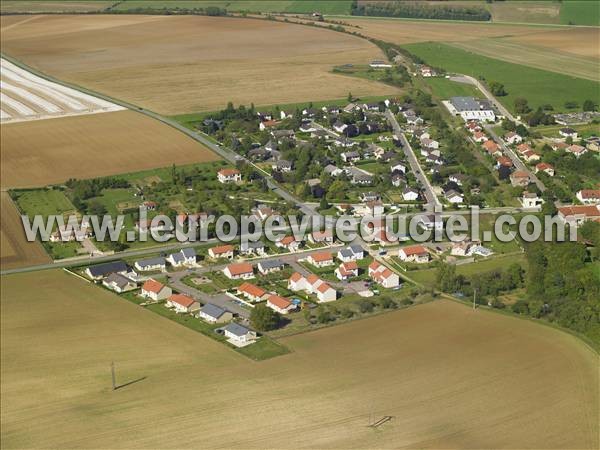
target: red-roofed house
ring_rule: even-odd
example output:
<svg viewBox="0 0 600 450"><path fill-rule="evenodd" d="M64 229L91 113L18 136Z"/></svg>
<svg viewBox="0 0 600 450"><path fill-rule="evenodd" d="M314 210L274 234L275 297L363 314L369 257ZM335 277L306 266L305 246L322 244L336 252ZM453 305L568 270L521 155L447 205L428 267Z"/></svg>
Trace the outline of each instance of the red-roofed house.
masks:
<svg viewBox="0 0 600 450"><path fill-rule="evenodd" d="M234 183L241 182L241 173L238 169L232 168L225 168L218 171L217 176L219 183Z"/></svg>
<svg viewBox="0 0 600 450"><path fill-rule="evenodd" d="M511 159L505 156L501 156L497 158L497 165L498 167L502 166L511 168L512 166L513 168L513 163Z"/></svg>
<svg viewBox="0 0 600 450"><path fill-rule="evenodd" d="M265 290L251 283L245 282L237 288L238 294L244 296L249 300L253 302L257 302L263 299L266 294Z"/></svg>
<svg viewBox="0 0 600 450"><path fill-rule="evenodd" d="M148 279L142 286L140 295L143 297L149 298L155 301L163 300L171 296L172 292L171 288L153 279Z"/></svg>
<svg viewBox="0 0 600 450"><path fill-rule="evenodd" d="M535 166L535 173L543 172L550 176L554 176L555 174L554 167L550 164L543 162L539 163Z"/></svg>
<svg viewBox="0 0 600 450"><path fill-rule="evenodd" d="M484 149L492 156L501 155L502 153L500 150L499 146L495 142L491 140L486 140L483 144Z"/></svg>
<svg viewBox="0 0 600 450"><path fill-rule="evenodd" d="M473 135L473 140L478 143L482 143L488 140L488 138L486 134L480 131L476 131Z"/></svg>
<svg viewBox="0 0 600 450"><path fill-rule="evenodd" d="M600 189L584 189L577 192L576 196L579 201L584 204L596 204L600 203Z"/></svg>
<svg viewBox="0 0 600 450"><path fill-rule="evenodd" d="M344 281L350 278L358 276L359 270L357 263L354 261L347 262L341 263L335 271L335 274L338 279Z"/></svg>
<svg viewBox="0 0 600 450"><path fill-rule="evenodd" d="M524 154L526 152L533 151L529 144L523 143L517 146L517 150L520 154Z"/></svg>
<svg viewBox="0 0 600 450"><path fill-rule="evenodd" d="M222 258L232 259L234 255L234 249L233 245L223 245L219 246L213 247L208 250L208 254L210 257L215 259Z"/></svg>
<svg viewBox="0 0 600 450"><path fill-rule="evenodd" d="M409 262L421 263L425 263L429 262L429 253L425 247L421 245L415 245L407 247L401 248L399 251L399 257L402 261Z"/></svg>
<svg viewBox="0 0 600 450"><path fill-rule="evenodd" d="M293 235L288 235L290 236L285 236L285 237L276 242L276 246L282 248L292 252L298 250L300 246L300 242L296 241Z"/></svg>
<svg viewBox="0 0 600 450"><path fill-rule="evenodd" d="M522 187L526 187L528 186L530 182L530 178L528 173L524 171L520 171L516 170L518 171L513 172L510 176L511 185L517 187L517 186Z"/></svg>
<svg viewBox="0 0 600 450"><path fill-rule="evenodd" d="M288 289L295 291L304 291L310 294L315 294L319 302L327 302L337 300L337 292L332 287L322 280L315 274L311 274L306 277L297 272L294 272L288 281Z"/></svg>
<svg viewBox="0 0 600 450"><path fill-rule="evenodd" d="M319 253L314 253L308 256L307 261L311 264L317 267L324 267L335 264L334 263L333 255L329 252L317 252Z"/></svg>
<svg viewBox="0 0 600 450"><path fill-rule="evenodd" d="M586 153L587 153L587 149L584 147L576 144L572 144L566 148L566 152L574 154L577 158Z"/></svg>
<svg viewBox="0 0 600 450"><path fill-rule="evenodd" d="M177 313L191 313L200 310L200 305L197 301L190 297L186 295L180 294L172 294L168 299L165 306L174 308Z"/></svg>
<svg viewBox="0 0 600 450"><path fill-rule="evenodd" d="M316 231L312 232L309 236L309 241L312 243L325 243L329 244L333 243L334 238L333 237L333 233L331 229L326 229L322 231Z"/></svg>
<svg viewBox="0 0 600 450"><path fill-rule="evenodd" d="M267 299L266 305L270 308L281 314L286 314L295 309L297 309L295 305L287 299L276 295L270 295Z"/></svg>
<svg viewBox="0 0 600 450"><path fill-rule="evenodd" d="M600 206L592 205L572 205L558 208L558 216L565 222L573 226L577 226L588 220L600 220Z"/></svg>
<svg viewBox="0 0 600 450"><path fill-rule="evenodd" d="M386 288L391 288L398 287L400 284L399 276L395 273L385 266L374 260L369 266L368 271L369 276L377 283Z"/></svg>
<svg viewBox="0 0 600 450"><path fill-rule="evenodd" d="M235 263L229 265L223 269L224 275L230 279L249 279L254 277L253 268L251 264L247 263Z"/></svg>

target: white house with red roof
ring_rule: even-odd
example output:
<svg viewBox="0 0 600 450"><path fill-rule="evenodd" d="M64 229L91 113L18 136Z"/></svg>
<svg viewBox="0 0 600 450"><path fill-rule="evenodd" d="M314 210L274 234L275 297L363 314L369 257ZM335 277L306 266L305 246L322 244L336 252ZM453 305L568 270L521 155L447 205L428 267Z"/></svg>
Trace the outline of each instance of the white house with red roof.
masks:
<svg viewBox="0 0 600 450"><path fill-rule="evenodd" d="M566 223L572 226L578 226L589 220L600 221L600 205L572 205L568 206L565 206L558 208L558 216Z"/></svg>
<svg viewBox="0 0 600 450"><path fill-rule="evenodd" d="M377 261L373 261L368 268L368 273L372 280L377 283L386 288L392 288L400 286L400 280L398 275L388 268Z"/></svg>
<svg viewBox="0 0 600 450"><path fill-rule="evenodd" d="M311 274L306 277L296 271L288 281L288 289L296 292L299 291L304 291L310 294L315 294L320 303L324 302L335 301L337 298L337 291L321 279L316 274Z"/></svg>
<svg viewBox="0 0 600 450"><path fill-rule="evenodd" d="M316 244L319 243L332 244L334 240L333 231L330 229L326 229L322 231L317 230L311 233L308 238L309 242Z"/></svg>
<svg viewBox="0 0 600 450"><path fill-rule="evenodd" d="M600 203L600 189L582 189L576 193L576 197L581 203L586 204L596 204Z"/></svg>
<svg viewBox="0 0 600 450"><path fill-rule="evenodd" d="M241 182L242 178L241 177L241 173L238 169L232 168L226 168L219 170L217 174L217 178L219 182L224 184L229 183L236 183Z"/></svg>
<svg viewBox="0 0 600 450"><path fill-rule="evenodd" d="M566 147L565 151L573 154L578 158L584 154L588 151L585 147L575 144L573 144Z"/></svg>
<svg viewBox="0 0 600 450"><path fill-rule="evenodd" d="M223 270L223 272L226 277L230 279L247 279L254 278L254 273L252 264L247 263L236 263L226 266Z"/></svg>
<svg viewBox="0 0 600 450"><path fill-rule="evenodd" d="M245 282L237 288L237 294L243 296L252 302L257 302L262 300L267 293L264 289L249 282Z"/></svg>
<svg viewBox="0 0 600 450"><path fill-rule="evenodd" d="M234 245L222 245L220 246L213 247L208 250L208 254L210 258L216 259L223 258L232 259L234 256Z"/></svg>
<svg viewBox="0 0 600 450"><path fill-rule="evenodd" d="M488 140L488 138L486 134L480 131L475 131L477 132L473 133L473 140L478 143L482 143Z"/></svg>
<svg viewBox="0 0 600 450"><path fill-rule="evenodd" d="M142 286L140 294L143 297L148 298L155 301L158 301L166 299L172 295L172 291L171 288L153 279L148 279Z"/></svg>
<svg viewBox="0 0 600 450"><path fill-rule="evenodd" d="M192 313L197 311L201 308L199 302L188 296L183 294L173 294L169 296L166 302L166 306L174 309L178 313Z"/></svg>
<svg viewBox="0 0 600 450"><path fill-rule="evenodd" d="M430 257L429 253L425 247L421 245L414 245L399 249L399 257L402 261L406 262L425 263L429 262Z"/></svg>
<svg viewBox="0 0 600 450"><path fill-rule="evenodd" d="M274 244L279 248L283 248L291 252L297 251L298 250L300 246L300 242L295 239L293 235L288 235L279 240Z"/></svg>
<svg viewBox="0 0 600 450"><path fill-rule="evenodd" d="M542 162L535 165L535 173L543 172L552 177L555 175L555 171L553 166L548 163Z"/></svg>
<svg viewBox="0 0 600 450"><path fill-rule="evenodd" d="M358 264L354 261L345 262L341 263L335 271L335 274L338 279L342 281L345 281L351 278L358 276L359 272Z"/></svg>
<svg viewBox="0 0 600 450"><path fill-rule="evenodd" d="M296 305L287 299L277 295L273 294L268 296L266 306L281 314L287 314L292 311L296 309Z"/></svg>
<svg viewBox="0 0 600 450"><path fill-rule="evenodd" d="M312 254L308 256L307 261L316 267L326 267L334 264L333 255L329 252L318 252Z"/></svg>

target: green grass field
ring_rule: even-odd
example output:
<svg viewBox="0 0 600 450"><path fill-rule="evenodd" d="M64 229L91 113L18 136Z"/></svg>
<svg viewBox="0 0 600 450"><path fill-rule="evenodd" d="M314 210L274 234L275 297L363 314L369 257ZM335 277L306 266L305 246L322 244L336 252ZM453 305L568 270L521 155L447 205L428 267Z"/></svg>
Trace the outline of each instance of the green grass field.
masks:
<svg viewBox="0 0 600 450"><path fill-rule="evenodd" d="M498 81L504 85L509 95L497 98L509 109L514 113L514 100L518 97L525 97L533 109L546 104L551 104L555 111L563 111L565 102L574 101L580 105L587 99L595 99L598 95L599 83L556 73L510 63L487 57L482 56L444 44L429 42L425 43L407 44L402 46L432 66L443 68L450 72L462 73L476 77L482 77L489 81Z"/></svg>
<svg viewBox="0 0 600 450"><path fill-rule="evenodd" d="M38 190L16 192L16 203L22 212L32 217L35 215L41 215L45 218L53 214L62 214L75 211L75 207L62 191L54 189L42 189Z"/></svg>
<svg viewBox="0 0 600 450"><path fill-rule="evenodd" d="M173 8L187 9L200 8L205 8L210 6L223 8L229 11L234 12L244 11L266 13L272 12L289 13L311 13L317 11L323 14L350 14L351 0L330 0L314 1L290 0L256 1L252 0L244 1L239 0L235 1L215 1L211 0L207 1L164 0L160 1L136 0L131 1L124 1L117 5L114 9L120 11L130 10L138 8L150 8L154 9Z"/></svg>
<svg viewBox="0 0 600 450"><path fill-rule="evenodd" d="M589 25L596 26L600 25L600 3L594 0L569 0L561 2L560 13L560 21L562 24Z"/></svg>
<svg viewBox="0 0 600 450"><path fill-rule="evenodd" d="M463 83L455 82L445 78L439 78L428 78L424 79L425 84L430 87L433 96L442 99L447 99L454 96L470 96L479 97L483 94L475 86Z"/></svg>

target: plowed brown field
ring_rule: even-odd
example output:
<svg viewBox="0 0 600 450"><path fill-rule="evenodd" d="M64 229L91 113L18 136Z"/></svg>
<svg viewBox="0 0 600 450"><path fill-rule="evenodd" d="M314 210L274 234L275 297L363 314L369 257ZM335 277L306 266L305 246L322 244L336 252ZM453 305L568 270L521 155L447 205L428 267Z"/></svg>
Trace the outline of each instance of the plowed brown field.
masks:
<svg viewBox="0 0 600 450"><path fill-rule="evenodd" d="M47 16L27 22L18 23L2 33L4 52L46 73L165 114L171 114L224 108L227 102L265 104L302 102L346 97L349 91L359 96L382 95L399 92L395 88L376 82L332 74L331 70L336 65L347 63L367 63L384 55L376 46L362 39L327 30L264 20L184 16Z"/></svg>
<svg viewBox="0 0 600 450"><path fill-rule="evenodd" d="M537 324L441 301L285 339L293 353L256 363L210 339L141 308L101 289L57 270L3 277L1 310L2 448L59 448L445 448L598 448L598 357L574 337ZM110 376L110 363L115 360L118 384L134 383L112 392ZM375 430L366 425L388 414L394 419Z"/></svg>

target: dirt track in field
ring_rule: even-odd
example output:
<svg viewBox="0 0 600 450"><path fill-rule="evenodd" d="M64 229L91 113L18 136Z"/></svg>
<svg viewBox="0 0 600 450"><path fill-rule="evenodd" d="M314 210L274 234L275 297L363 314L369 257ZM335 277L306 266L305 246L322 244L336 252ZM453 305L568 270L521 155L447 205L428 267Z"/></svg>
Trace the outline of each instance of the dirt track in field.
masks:
<svg viewBox="0 0 600 450"><path fill-rule="evenodd" d="M184 16L95 16L45 16L31 22L23 23L2 33L4 52L48 74L148 108L164 114L221 109L231 100L237 104L269 104L314 101L346 97L349 91L360 96L392 94L399 92L395 88L367 80L331 74L333 66L345 63L366 63L383 56L378 48L362 39L326 30L262 20Z"/></svg>
<svg viewBox="0 0 600 450"><path fill-rule="evenodd" d="M1 353L2 357L2 447L187 448L304 448L598 448L598 357L572 336L529 322L440 301L283 340L293 353L257 364L214 341L60 271L3 276ZM110 361L116 362L118 383L136 382L115 392L110 392ZM395 418L376 431L366 426L387 414Z"/></svg>
<svg viewBox="0 0 600 450"><path fill-rule="evenodd" d="M173 128L133 111L122 111L2 125L1 158L1 176L3 188L32 187L65 182L70 178L88 178L143 170L168 166L210 161L220 159L215 153Z"/></svg>
<svg viewBox="0 0 600 450"><path fill-rule="evenodd" d="M21 220L18 211L7 192L0 192L0 206L1 210L0 219L0 266L2 270L31 265L47 263L51 261L44 249L39 242L28 242L26 241Z"/></svg>

